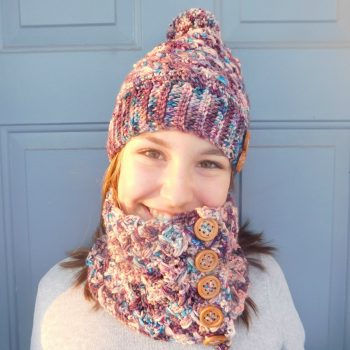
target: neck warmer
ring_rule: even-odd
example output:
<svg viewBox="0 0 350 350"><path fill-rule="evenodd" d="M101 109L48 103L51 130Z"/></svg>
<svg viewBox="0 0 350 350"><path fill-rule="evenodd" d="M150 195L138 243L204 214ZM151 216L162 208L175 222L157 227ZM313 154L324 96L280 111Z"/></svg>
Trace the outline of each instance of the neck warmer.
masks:
<svg viewBox="0 0 350 350"><path fill-rule="evenodd" d="M215 346L217 350L228 350L235 332L234 321L243 312L249 284L248 275L248 263L238 242L238 212L230 196L223 206L213 208L204 206L191 211L179 214L167 220L156 219L144 220L138 216L126 214L114 204L111 189L107 194L103 204L102 212L105 234L96 240L88 255L86 262L88 269L87 284L93 296L106 311L132 328L156 340L175 341L186 344L202 343Z"/></svg>

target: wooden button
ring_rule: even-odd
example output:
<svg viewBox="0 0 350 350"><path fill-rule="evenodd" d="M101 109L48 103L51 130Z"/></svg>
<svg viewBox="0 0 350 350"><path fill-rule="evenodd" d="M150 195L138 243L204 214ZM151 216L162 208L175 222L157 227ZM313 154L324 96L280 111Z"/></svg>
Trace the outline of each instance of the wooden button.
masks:
<svg viewBox="0 0 350 350"><path fill-rule="evenodd" d="M237 163L236 168L236 172L239 173L242 169L244 165L246 158L246 151L242 151L242 152Z"/></svg>
<svg viewBox="0 0 350 350"><path fill-rule="evenodd" d="M200 296L205 299L211 299L217 296L220 292L221 287L221 283L219 279L215 276L211 275L212 276L206 276L200 279L197 286L197 290Z"/></svg>
<svg viewBox="0 0 350 350"><path fill-rule="evenodd" d="M217 253L212 250L208 249L199 252L196 256L195 261L195 265L198 270L202 272L209 272L215 269L218 264L218 257Z"/></svg>
<svg viewBox="0 0 350 350"><path fill-rule="evenodd" d="M211 328L220 326L223 322L224 317L222 312L218 307L209 305L203 308L200 313L200 321L202 325Z"/></svg>
<svg viewBox="0 0 350 350"><path fill-rule="evenodd" d="M246 159L247 153L248 148L249 148L250 137L250 133L251 132L247 131L244 138L244 141L242 149L241 154L237 163L236 168L236 172L240 172L242 169L244 165Z"/></svg>
<svg viewBox="0 0 350 350"><path fill-rule="evenodd" d="M214 239L217 236L218 232L218 223L213 219L208 219L200 218L196 221L195 225L194 230L196 237L203 241L210 241Z"/></svg>
<svg viewBox="0 0 350 350"><path fill-rule="evenodd" d="M222 335L215 335L213 336L206 336L203 342L204 345L213 345L211 346L219 345L225 343L229 340L226 336Z"/></svg>

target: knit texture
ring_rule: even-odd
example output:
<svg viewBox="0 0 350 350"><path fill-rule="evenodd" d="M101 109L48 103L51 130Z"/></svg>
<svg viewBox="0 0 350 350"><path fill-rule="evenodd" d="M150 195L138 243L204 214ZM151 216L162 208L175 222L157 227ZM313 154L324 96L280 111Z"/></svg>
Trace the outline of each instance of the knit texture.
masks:
<svg viewBox="0 0 350 350"><path fill-rule="evenodd" d="M187 345L176 342L168 342L158 341L143 335L123 324L108 313L102 308L95 311L92 303L82 298L83 286L76 288L72 286L78 269L64 269L57 263L41 279L39 284L35 307L31 344L30 350L76 350L81 349L106 350L213 350L205 345ZM305 333L282 270L274 258L267 255L253 255L254 259L264 265L264 271L253 266L249 267L249 277L250 281L249 294L258 307L258 314L252 313L249 331L243 322L235 322L236 334L233 339L230 350L304 350ZM65 261L72 260L68 257Z"/></svg>
<svg viewBox="0 0 350 350"><path fill-rule="evenodd" d="M133 69L127 76L120 89L110 123L107 144L107 150L110 160L126 144L129 139L144 132L153 132L166 129L171 129L192 133L209 141L220 149L230 160L233 166L237 164L242 148L243 140L249 124L249 101L242 78L240 62L223 43L218 22L210 12L202 9L190 9L176 17L168 28L167 40L156 47L134 65Z"/></svg>
<svg viewBox="0 0 350 350"><path fill-rule="evenodd" d="M203 343L206 336L225 335L229 342L218 345L217 349L228 349L232 337L235 333L234 321L243 311L249 283L247 261L237 241L238 229L238 212L232 201L228 200L222 207L212 208L204 206L189 212L179 214L166 221L157 219L143 220L138 216L125 214L113 202L112 191L108 191L102 213L106 233L96 241L87 258L88 274L87 283L92 294L107 311L131 327L156 340L175 341L186 344ZM204 249L210 249L218 254L219 264L210 274L220 279L220 293L209 300L200 296L197 290L198 281L208 274L198 270L194 262L196 254ZM201 241L194 233L195 222L200 218L217 220L219 232L212 241ZM213 328L204 326L200 319L200 313L207 305L219 307L224 316L223 323Z"/></svg>

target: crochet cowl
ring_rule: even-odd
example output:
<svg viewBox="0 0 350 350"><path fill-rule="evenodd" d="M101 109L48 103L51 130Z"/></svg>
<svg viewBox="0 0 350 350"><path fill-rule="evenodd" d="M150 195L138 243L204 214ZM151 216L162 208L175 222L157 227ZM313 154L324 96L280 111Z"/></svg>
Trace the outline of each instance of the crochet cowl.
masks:
<svg viewBox="0 0 350 350"><path fill-rule="evenodd" d="M102 212L105 234L96 240L86 260L88 271L87 284L93 296L109 313L129 326L156 340L173 341L188 344L203 343L207 337L219 335L227 337L227 342L217 345L216 349L228 349L235 332L234 321L243 312L249 284L247 261L237 240L238 230L238 211L230 197L223 206L215 208L204 206L189 212L182 213L164 221L157 219L144 220L135 215L127 215L114 204L111 189L105 199ZM208 300L201 297L197 289L199 280L209 273L199 271L196 267L195 255L204 249L210 249L218 254L218 266L208 275L215 275L220 281L220 294ZM214 219L218 224L218 234L212 241L203 241L194 234L194 226L199 218ZM215 328L209 328L200 322L200 314L204 307L213 306L219 307L223 315L223 323Z"/></svg>
<svg viewBox="0 0 350 350"><path fill-rule="evenodd" d="M107 152L110 160L126 144L129 139L142 133L170 129L193 133L197 136L209 141L220 149L230 160L232 165L236 166L240 156L249 121L249 101L243 80L240 61L233 56L229 48L225 46L222 40L219 25L213 14L203 9L195 8L186 11L177 16L169 26L166 41L157 46L136 63L123 82L118 94L110 123L107 144Z"/></svg>

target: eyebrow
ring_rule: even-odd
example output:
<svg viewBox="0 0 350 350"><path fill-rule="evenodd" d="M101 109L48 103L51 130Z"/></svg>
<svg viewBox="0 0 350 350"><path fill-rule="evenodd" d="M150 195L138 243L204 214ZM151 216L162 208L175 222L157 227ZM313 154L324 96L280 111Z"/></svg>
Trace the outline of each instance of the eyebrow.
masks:
<svg viewBox="0 0 350 350"><path fill-rule="evenodd" d="M144 138L154 143L169 149L171 148L171 145L167 142L161 139L159 139L151 135L145 135ZM200 153L200 155L215 155L219 156L226 157L222 151L218 149L214 148L207 148Z"/></svg>

